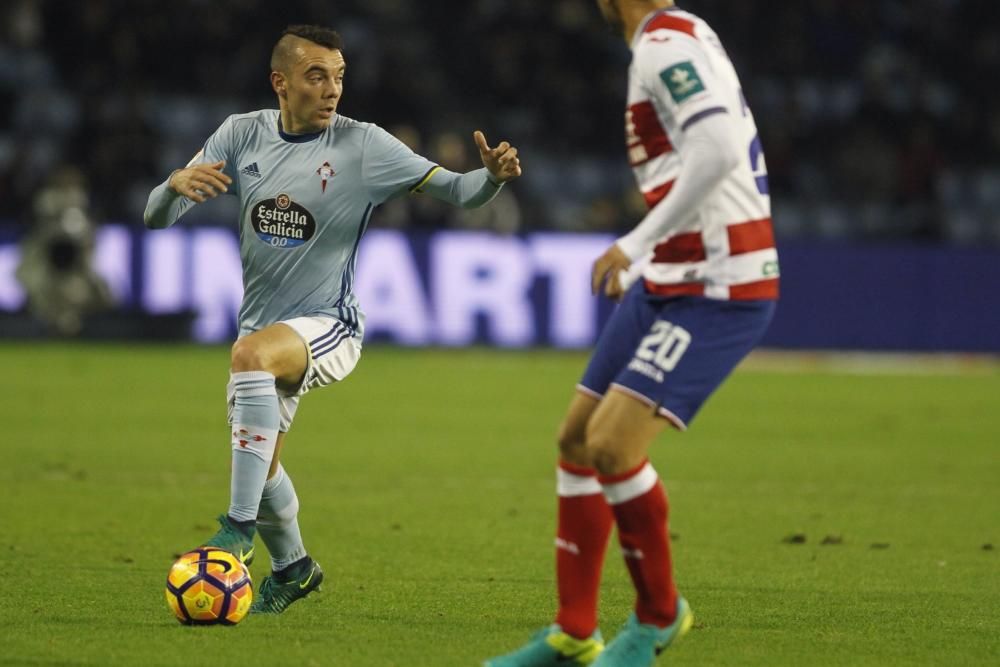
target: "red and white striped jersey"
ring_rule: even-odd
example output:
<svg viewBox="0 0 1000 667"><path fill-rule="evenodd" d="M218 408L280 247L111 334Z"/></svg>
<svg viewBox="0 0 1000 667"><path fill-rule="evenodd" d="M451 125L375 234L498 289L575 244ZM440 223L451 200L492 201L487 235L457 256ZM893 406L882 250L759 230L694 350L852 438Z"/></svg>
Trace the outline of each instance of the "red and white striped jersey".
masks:
<svg viewBox="0 0 1000 667"><path fill-rule="evenodd" d="M738 77L717 35L707 23L692 14L673 8L654 12L638 30L632 42L633 60L630 67L626 117L626 137L629 159L638 184L650 209L667 197L679 173L684 154L685 130L705 117L720 113L730 113L741 152L747 156L708 196L691 218L672 221L668 234L656 245L651 262L642 270L647 291L664 295L696 295L725 300L775 299L778 295L778 263L770 215L770 201L765 161L754 119L743 95Z"/></svg>

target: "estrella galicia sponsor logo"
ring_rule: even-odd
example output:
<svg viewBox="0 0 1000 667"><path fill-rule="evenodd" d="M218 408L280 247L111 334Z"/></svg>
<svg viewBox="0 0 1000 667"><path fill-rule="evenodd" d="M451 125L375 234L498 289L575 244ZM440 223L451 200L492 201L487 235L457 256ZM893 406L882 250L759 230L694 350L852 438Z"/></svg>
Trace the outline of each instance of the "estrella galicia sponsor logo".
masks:
<svg viewBox="0 0 1000 667"><path fill-rule="evenodd" d="M312 238L316 229L315 220L309 211L292 200L287 194L282 193L271 199L260 201L254 205L250 215L251 223L256 234L263 241L274 248L293 248L301 245Z"/></svg>

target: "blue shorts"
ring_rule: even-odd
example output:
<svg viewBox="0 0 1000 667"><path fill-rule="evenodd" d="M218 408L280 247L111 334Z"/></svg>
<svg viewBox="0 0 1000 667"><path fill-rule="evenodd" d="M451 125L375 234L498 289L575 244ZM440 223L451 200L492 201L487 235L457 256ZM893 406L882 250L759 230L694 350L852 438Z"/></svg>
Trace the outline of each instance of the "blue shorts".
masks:
<svg viewBox="0 0 1000 667"><path fill-rule="evenodd" d="M605 326L578 389L600 399L612 386L648 404L680 430L685 430L704 402L760 340L770 323L777 304L773 301L725 301L691 296L665 297L648 294L640 280L628 292Z"/></svg>

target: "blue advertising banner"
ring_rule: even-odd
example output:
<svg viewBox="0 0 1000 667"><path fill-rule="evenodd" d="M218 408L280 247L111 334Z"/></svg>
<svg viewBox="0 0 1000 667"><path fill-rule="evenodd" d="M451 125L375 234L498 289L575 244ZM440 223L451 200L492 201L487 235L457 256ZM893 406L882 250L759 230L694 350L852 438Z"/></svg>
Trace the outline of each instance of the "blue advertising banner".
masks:
<svg viewBox="0 0 1000 667"><path fill-rule="evenodd" d="M367 339L414 346L487 344L503 347L547 346L580 349L592 345L614 305L589 295L590 264L613 239L604 235L545 233L515 236L449 231L421 235L378 229L369 231L361 245L355 289L367 316ZM781 243L782 295L776 318L763 345L781 348L1000 352L1000 251L907 246L852 246L823 243ZM206 342L224 342L235 336L235 319L242 293L239 247L234 230L217 227L180 227L154 232L121 225L100 226L92 260L120 306L152 314L194 311L192 338ZM21 254L10 233L0 236L0 311L18 311L25 306L25 295L15 275Z"/></svg>

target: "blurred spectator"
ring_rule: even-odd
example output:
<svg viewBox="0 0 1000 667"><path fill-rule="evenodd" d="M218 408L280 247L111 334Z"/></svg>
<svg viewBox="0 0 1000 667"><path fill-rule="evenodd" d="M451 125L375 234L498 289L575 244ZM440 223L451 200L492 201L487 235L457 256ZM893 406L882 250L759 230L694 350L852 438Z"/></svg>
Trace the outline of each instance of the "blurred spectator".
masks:
<svg viewBox="0 0 1000 667"><path fill-rule="evenodd" d="M29 232L21 241L21 258L16 274L28 297L28 307L39 319L48 323L60 334L71 335L80 332L85 314L112 306L112 296L104 280L96 274L93 265L95 229L88 213L88 196L84 176L74 168L64 167L55 171L34 198L32 224Z"/></svg>
<svg viewBox="0 0 1000 667"><path fill-rule="evenodd" d="M625 84L621 66L631 57L619 36L608 33L592 0L460 0L416 4L402 0L286 0L179 0L167 6L147 0L8 0L0 8L0 220L22 220L32 193L58 165L77 165L89 175L94 212L102 220L140 221L143 193L191 155L226 115L247 107L274 107L263 44L270 44L287 23L310 22L334 26L345 36L348 71L342 113L410 133L412 141L430 138L424 154L443 163L475 148L468 139L474 128L518 142L526 175L487 216L449 216L418 199L381 210L372 222L381 226L490 228L507 233L542 228L614 231L631 228L638 216L622 140L607 128L622 127ZM996 158L1000 148L1000 92L988 84L1000 69L1000 26L988 4L955 0L808 0L794 3L681 0L680 5L705 17L721 33L742 76L763 136L780 235L878 239L909 238L965 243L998 243Z"/></svg>

